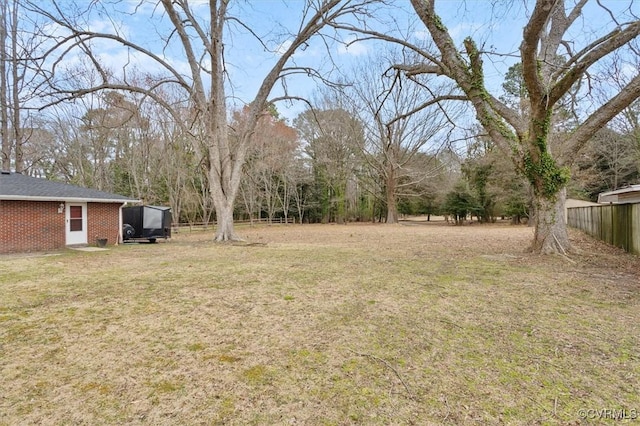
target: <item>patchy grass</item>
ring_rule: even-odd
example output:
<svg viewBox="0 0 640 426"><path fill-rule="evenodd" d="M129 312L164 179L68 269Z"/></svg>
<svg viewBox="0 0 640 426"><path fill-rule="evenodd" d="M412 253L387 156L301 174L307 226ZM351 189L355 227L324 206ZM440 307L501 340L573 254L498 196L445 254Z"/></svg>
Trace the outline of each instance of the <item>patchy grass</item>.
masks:
<svg viewBox="0 0 640 426"><path fill-rule="evenodd" d="M571 236L580 253L569 258L529 256L523 253L533 231L523 227L497 226L448 227L431 224L407 226L283 226L242 228L251 245L214 245L208 233L178 235L168 243L120 246L105 252L69 252L47 257L0 256L0 424L312 424L316 425L387 424L594 424L613 414L640 415L640 281L637 259L575 233Z"/></svg>

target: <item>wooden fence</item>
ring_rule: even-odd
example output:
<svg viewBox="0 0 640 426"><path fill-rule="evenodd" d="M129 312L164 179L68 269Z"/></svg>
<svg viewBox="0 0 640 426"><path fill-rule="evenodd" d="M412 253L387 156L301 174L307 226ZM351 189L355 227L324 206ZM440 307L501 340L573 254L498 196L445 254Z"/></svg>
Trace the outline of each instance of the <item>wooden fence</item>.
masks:
<svg viewBox="0 0 640 426"><path fill-rule="evenodd" d="M593 206L568 208L568 225L575 228L582 230L594 237L632 253L640 254L640 203L633 204L613 204L598 206Z"/></svg>
<svg viewBox="0 0 640 426"><path fill-rule="evenodd" d="M210 230L215 230L215 222L210 222L208 223L174 223L172 226L172 233L179 233ZM234 225L256 225L265 224L269 225L282 224L296 224L295 218L290 217L286 220L283 218L276 218L271 221L264 218L250 220L234 221Z"/></svg>

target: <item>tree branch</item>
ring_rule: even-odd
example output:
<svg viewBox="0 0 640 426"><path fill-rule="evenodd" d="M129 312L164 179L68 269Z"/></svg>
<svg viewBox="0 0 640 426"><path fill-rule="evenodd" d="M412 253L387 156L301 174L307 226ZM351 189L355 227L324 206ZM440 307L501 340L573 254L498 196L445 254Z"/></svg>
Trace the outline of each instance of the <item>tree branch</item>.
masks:
<svg viewBox="0 0 640 426"><path fill-rule="evenodd" d="M553 105L583 76L587 69L601 59L635 38L640 34L640 20L628 25L624 30L616 29L610 33L592 43L570 59L569 64L574 64L556 84L551 89L549 95L549 103Z"/></svg>
<svg viewBox="0 0 640 426"><path fill-rule="evenodd" d="M172 0L161 0L165 10L175 27L183 46L192 75L194 87L190 91L192 96L197 97L199 105L203 105L206 103L204 87L200 74L199 62L196 58L190 38L185 29L184 24L174 7ZM207 49L212 50L212 48L210 44ZM165 62L164 60L159 63Z"/></svg>
<svg viewBox="0 0 640 426"><path fill-rule="evenodd" d="M536 105L540 103L544 95L545 91L540 80L539 66L538 59L537 50L541 40L545 26L556 5L558 0L538 0L536 4L531 17L523 32L523 40L520 47L523 72L523 78L527 87L532 104Z"/></svg>
<svg viewBox="0 0 640 426"><path fill-rule="evenodd" d="M329 25L333 28L371 36L369 37L356 39L350 43L365 41L370 39L383 41L392 43L408 49L416 53L420 57L425 59L432 63L434 67L442 68L442 64L437 57L425 50L420 48L407 40L391 36L391 35L368 29L355 27L350 25L333 23Z"/></svg>
<svg viewBox="0 0 640 426"><path fill-rule="evenodd" d="M469 101L468 97L463 95L442 95L429 100L417 106L411 110L405 113L396 116L390 121L386 124L387 126L393 124L398 121L403 120L412 115L428 107L441 102L446 101Z"/></svg>
<svg viewBox="0 0 640 426"><path fill-rule="evenodd" d="M436 65L418 64L409 65L405 64L394 64L393 68L404 72L407 77L411 77L423 74L445 75L441 67Z"/></svg>
<svg viewBox="0 0 640 426"><path fill-rule="evenodd" d="M565 155L564 156L567 160L567 164L573 164L578 157L571 154L579 151L593 135L633 102L640 97L640 74L634 77L626 86L621 89L619 93L598 109L587 118L570 137L566 144Z"/></svg>

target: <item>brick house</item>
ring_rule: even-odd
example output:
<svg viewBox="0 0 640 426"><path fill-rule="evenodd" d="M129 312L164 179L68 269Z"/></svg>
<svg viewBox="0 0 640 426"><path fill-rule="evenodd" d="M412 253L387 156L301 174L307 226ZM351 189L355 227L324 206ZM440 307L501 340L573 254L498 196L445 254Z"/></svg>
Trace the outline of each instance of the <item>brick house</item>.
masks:
<svg viewBox="0 0 640 426"><path fill-rule="evenodd" d="M122 241L122 217L121 208L125 203L139 201L127 197L72 185L27 176L21 174L2 171L0 175L0 253L55 250L72 245L94 245L98 239L106 239L108 244L112 245Z"/></svg>

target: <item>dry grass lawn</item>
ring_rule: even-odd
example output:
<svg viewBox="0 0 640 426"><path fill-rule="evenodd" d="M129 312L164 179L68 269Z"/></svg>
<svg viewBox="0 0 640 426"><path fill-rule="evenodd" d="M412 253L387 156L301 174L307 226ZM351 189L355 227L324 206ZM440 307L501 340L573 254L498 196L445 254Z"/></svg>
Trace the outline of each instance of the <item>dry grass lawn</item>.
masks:
<svg viewBox="0 0 640 426"><path fill-rule="evenodd" d="M251 245L214 245L210 233L183 234L158 244L123 245L103 252L66 251L52 256L0 256L0 425L36 424L261 425L284 424L325 425L599 424L607 417L622 414L630 421L640 410L640 275L638 259L576 233L570 234L580 253L569 258L529 256L523 253L533 233L530 228L506 226L378 225L245 227L238 229Z"/></svg>

